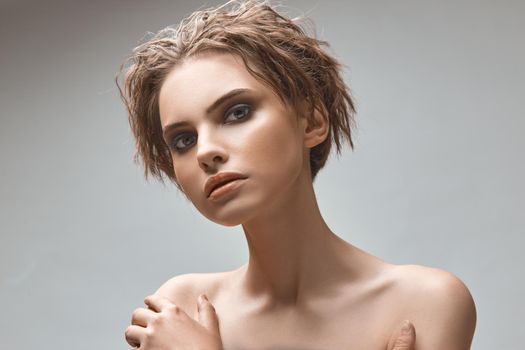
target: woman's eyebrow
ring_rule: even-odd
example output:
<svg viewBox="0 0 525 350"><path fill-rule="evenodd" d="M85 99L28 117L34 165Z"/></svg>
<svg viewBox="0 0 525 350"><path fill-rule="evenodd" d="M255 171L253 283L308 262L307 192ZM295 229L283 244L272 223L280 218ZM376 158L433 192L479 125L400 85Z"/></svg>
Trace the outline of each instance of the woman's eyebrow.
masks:
<svg viewBox="0 0 525 350"><path fill-rule="evenodd" d="M221 96L206 109L206 114L210 114L228 100L240 94L251 91L250 89L246 88L238 88L230 91Z"/></svg>
<svg viewBox="0 0 525 350"><path fill-rule="evenodd" d="M240 94L250 92L253 90L246 88L238 88L229 91L221 96L212 103L206 110L206 114L209 115L211 114L218 108L227 101L232 98ZM166 125L163 129L163 137L166 138L167 134L172 130L182 126L188 125L188 123L184 121L180 122L176 122Z"/></svg>

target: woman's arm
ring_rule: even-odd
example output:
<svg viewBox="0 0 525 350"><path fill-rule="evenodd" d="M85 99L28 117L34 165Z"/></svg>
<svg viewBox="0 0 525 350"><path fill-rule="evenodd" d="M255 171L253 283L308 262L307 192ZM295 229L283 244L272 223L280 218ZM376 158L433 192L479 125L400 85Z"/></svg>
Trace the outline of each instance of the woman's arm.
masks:
<svg viewBox="0 0 525 350"><path fill-rule="evenodd" d="M421 276L418 282L412 284L412 298L408 302L412 304L412 316L408 316L414 324L417 331L416 344L416 350L469 350L470 348L476 325L476 310L474 301L468 289L462 281L452 274L444 270L429 268L423 268L416 273Z"/></svg>
<svg viewBox="0 0 525 350"><path fill-rule="evenodd" d="M132 317L132 325L127 328L125 332L126 341L132 346L145 350L162 349L222 350L222 346L217 315L213 306L204 295L200 295L197 301L194 300L192 304L198 304L194 319L187 313L192 292L192 275L181 275L170 280L158 289L155 294L146 297L144 301L148 308L139 308L134 311Z"/></svg>

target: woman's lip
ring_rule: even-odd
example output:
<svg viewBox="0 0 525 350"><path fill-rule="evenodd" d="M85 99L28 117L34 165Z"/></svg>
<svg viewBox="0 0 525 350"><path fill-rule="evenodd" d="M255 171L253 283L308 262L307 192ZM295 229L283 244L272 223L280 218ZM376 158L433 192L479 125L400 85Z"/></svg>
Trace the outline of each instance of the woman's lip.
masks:
<svg viewBox="0 0 525 350"><path fill-rule="evenodd" d="M203 190L207 197L209 197L212 191L218 187L231 181L238 179L243 179L247 177L241 173L233 172L229 172L225 171L212 176L206 180Z"/></svg>
<svg viewBox="0 0 525 350"><path fill-rule="evenodd" d="M229 193L240 186L244 179L242 178L238 178L227 182L217 187L210 193L209 198L211 200L216 200L228 193Z"/></svg>

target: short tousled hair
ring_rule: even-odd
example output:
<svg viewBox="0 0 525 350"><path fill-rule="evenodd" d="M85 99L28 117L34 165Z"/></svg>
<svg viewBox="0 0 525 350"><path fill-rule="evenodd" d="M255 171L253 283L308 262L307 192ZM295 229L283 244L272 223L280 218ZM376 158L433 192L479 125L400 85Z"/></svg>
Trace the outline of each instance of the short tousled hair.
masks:
<svg viewBox="0 0 525 350"><path fill-rule="evenodd" d="M218 7L196 11L179 23L178 27L169 26L159 31L134 49L132 53L122 64L115 80L122 99L127 109L130 126L135 138L136 149L133 158L135 162L142 162L146 180L150 174L164 183L164 175L181 189L176 179L170 150L163 139L159 110L159 91L165 79L172 69L186 58L208 51L226 52L241 57L247 69L256 79L272 88L282 101L296 107L305 101L309 109L306 117L312 121L314 108L329 122L328 137L310 150L310 168L313 181L318 172L325 164L334 143L339 155L345 138L353 150L352 132L355 126L355 107L348 88L341 76L342 63L322 48L329 46L327 42L308 35L301 25L305 23L303 17L290 19L276 12L267 1L234 0ZM123 90L119 83L119 78L126 69Z"/></svg>

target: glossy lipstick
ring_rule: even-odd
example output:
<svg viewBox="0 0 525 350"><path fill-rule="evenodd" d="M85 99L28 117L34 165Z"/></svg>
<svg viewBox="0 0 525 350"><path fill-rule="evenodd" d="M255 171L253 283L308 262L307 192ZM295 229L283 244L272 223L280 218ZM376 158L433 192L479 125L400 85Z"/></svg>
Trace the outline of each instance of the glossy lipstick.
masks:
<svg viewBox="0 0 525 350"><path fill-rule="evenodd" d="M216 199L238 187L242 181L247 178L247 177L242 174L234 172L221 172L209 178L206 182L204 188L204 192L208 198L212 199Z"/></svg>

